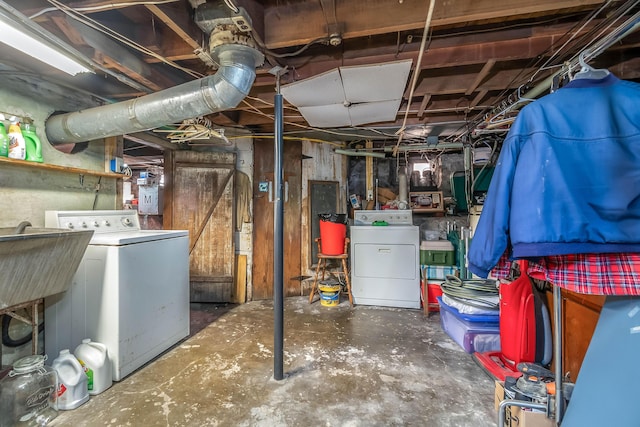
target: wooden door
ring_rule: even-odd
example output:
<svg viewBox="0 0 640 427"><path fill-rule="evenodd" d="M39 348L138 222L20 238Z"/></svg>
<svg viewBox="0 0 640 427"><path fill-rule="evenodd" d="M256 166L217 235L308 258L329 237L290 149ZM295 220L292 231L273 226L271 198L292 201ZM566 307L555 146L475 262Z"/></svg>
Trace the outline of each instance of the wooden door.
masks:
<svg viewBox="0 0 640 427"><path fill-rule="evenodd" d="M274 208L272 195L276 193L273 188L274 166L274 142L261 140L254 145L254 186L253 190L254 224L252 280L252 300L269 299L273 297L273 280ZM301 296L301 180L302 154L301 145L296 142L285 142L283 162L285 190L284 201L284 296Z"/></svg>
<svg viewBox="0 0 640 427"><path fill-rule="evenodd" d="M171 229L185 229L189 231L190 247L190 294L191 302L230 302L234 291L235 254L234 237L235 206L234 193L235 153L176 151L165 153L165 194L164 227Z"/></svg>

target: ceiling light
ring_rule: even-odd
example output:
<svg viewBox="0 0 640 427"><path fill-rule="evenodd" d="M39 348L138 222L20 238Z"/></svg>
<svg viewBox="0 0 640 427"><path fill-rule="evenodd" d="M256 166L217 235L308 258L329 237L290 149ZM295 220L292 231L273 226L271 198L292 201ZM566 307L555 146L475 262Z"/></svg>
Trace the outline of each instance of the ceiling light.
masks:
<svg viewBox="0 0 640 427"><path fill-rule="evenodd" d="M340 67L310 78L292 83L282 87L282 94L286 100L298 109L310 126L324 128L350 126L395 120L403 95L413 60L403 60L379 64ZM319 92L318 87L323 87Z"/></svg>
<svg viewBox="0 0 640 427"><path fill-rule="evenodd" d="M73 76L80 73L93 71L52 47L44 41L39 40L40 37L31 35L21 28L19 28L20 24L5 22L6 17L0 20L0 42L20 51L36 59L56 68Z"/></svg>

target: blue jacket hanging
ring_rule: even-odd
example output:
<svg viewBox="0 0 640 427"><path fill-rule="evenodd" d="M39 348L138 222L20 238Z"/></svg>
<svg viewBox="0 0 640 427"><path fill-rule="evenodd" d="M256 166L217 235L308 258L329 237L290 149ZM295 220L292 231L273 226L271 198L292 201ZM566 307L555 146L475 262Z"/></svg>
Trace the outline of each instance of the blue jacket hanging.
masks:
<svg viewBox="0 0 640 427"><path fill-rule="evenodd" d="M485 278L507 248L511 246L513 258L533 258L550 255L591 253L640 252L640 84L619 79L610 74L603 79L575 79L562 88L524 107L515 120L504 142L468 254L469 270Z"/></svg>

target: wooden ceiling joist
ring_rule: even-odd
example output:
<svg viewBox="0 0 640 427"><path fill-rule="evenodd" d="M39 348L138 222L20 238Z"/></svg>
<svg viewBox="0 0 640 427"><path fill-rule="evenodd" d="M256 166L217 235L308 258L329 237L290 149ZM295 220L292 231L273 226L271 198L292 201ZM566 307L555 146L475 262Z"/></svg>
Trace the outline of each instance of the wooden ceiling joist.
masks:
<svg viewBox="0 0 640 427"><path fill-rule="evenodd" d="M472 94L483 81L490 72L494 65L495 65L496 61L495 59L489 59L486 63L481 70L473 83L467 90L464 95L468 95Z"/></svg>
<svg viewBox="0 0 640 427"><path fill-rule="evenodd" d="M496 20L503 23L522 19L539 14L561 13L568 10L578 10L600 4L602 0L540 0L533 2L529 0L512 0L507 4L493 0L452 0L445 3L436 4L431 25L435 29L447 26L471 25L475 22ZM343 39L371 36L402 31L423 29L429 3L422 0L367 0L365 1L345 1L336 3L336 14L338 21L342 17L349 17L349 25L341 35ZM274 6L266 8L264 13L265 31L265 43L269 49L303 45L319 38L328 36L326 29L326 19L316 0L296 1L296 7L280 7ZM304 25L294 25L282 26L281 22L304 22Z"/></svg>

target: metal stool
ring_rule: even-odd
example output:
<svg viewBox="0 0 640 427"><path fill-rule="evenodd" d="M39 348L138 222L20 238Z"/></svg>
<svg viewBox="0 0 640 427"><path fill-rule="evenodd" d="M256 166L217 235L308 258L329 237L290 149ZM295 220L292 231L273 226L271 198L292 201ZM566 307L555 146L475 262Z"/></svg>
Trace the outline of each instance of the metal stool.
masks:
<svg viewBox="0 0 640 427"><path fill-rule="evenodd" d="M322 253L321 246L321 238L316 238L315 240L318 246L318 261L314 280L309 298L310 305L313 301L314 295L319 292L318 287L318 278L321 271L322 275L321 280L325 280L326 263L328 259L337 259L341 260L344 276L345 274L345 280L347 292L349 299L350 305L353 306L353 299L351 291L351 287L349 273L347 265L348 254L348 250L350 239L345 237L345 244L343 253L336 255L327 255Z"/></svg>

